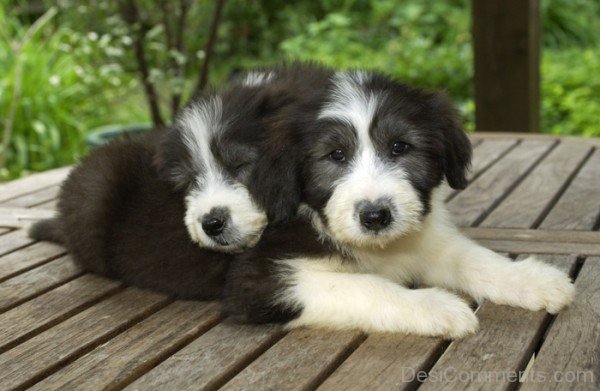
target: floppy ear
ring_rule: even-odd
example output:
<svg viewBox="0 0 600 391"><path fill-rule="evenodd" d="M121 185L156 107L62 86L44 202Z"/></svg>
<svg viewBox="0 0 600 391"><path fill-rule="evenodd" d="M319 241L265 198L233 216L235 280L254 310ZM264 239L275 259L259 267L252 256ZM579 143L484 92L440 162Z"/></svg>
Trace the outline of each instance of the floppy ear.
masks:
<svg viewBox="0 0 600 391"><path fill-rule="evenodd" d="M443 94L438 93L434 99L434 105L437 113L436 118L439 123L441 135L444 142L444 165L445 175L449 185L455 189L463 189L468 185L467 174L471 164L472 148L471 143L459 119L458 113L447 96Z"/></svg>
<svg viewBox="0 0 600 391"><path fill-rule="evenodd" d="M157 150L153 159L153 163L161 179L169 182L173 185L174 189L180 190L187 187L193 180L194 173L191 167L193 167L193 160L184 144L180 134L173 126L162 129L161 135L154 140L157 146Z"/></svg>
<svg viewBox="0 0 600 391"><path fill-rule="evenodd" d="M297 138L299 133L295 129L296 103L290 92L280 88L267 88L259 99L260 103L259 111L264 123L266 135L262 142L260 150L261 155L256 163L253 175L248 188L259 204L266 210L270 223L282 222L295 216L301 198L300 179L299 175L302 156Z"/></svg>
<svg viewBox="0 0 600 391"><path fill-rule="evenodd" d="M300 190L299 169L300 162L298 157L299 153L289 150L290 144L283 144L289 142L285 137L276 137L276 140L268 140L270 151L263 151L263 155L256 164L254 174L249 187L251 193L267 213L270 223L278 223L294 217L300 203L301 194Z"/></svg>

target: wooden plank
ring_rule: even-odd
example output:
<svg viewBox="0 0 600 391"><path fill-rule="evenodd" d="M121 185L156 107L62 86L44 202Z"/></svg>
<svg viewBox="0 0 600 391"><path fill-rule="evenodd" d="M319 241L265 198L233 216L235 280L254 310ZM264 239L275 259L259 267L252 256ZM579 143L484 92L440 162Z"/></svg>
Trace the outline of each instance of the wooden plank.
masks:
<svg viewBox="0 0 600 391"><path fill-rule="evenodd" d="M41 209L51 210L55 211L57 210L58 200L59 199L56 199L49 201L33 206L32 208Z"/></svg>
<svg viewBox="0 0 600 391"><path fill-rule="evenodd" d="M549 315L544 311L533 312L513 307L496 305L486 301L478 308L477 315L480 320L480 330L475 334L452 343L429 372L429 376L420 389L427 390L443 390L508 389L518 378L518 372L524 368L535 349L543 334L545 324L549 321ZM576 256L551 256L543 259L568 273L574 270L576 263Z"/></svg>
<svg viewBox="0 0 600 391"><path fill-rule="evenodd" d="M0 256L1 256L34 243L34 240L30 238L25 230L20 229L11 232L0 235Z"/></svg>
<svg viewBox="0 0 600 391"><path fill-rule="evenodd" d="M538 132L540 107L539 84L540 29L539 0L472 0L472 27L474 58L475 102L476 110L476 129L487 131L501 131Z"/></svg>
<svg viewBox="0 0 600 391"><path fill-rule="evenodd" d="M66 250L61 246L47 242L40 242L0 257L0 282L9 278L17 274L30 269L52 259L64 254Z"/></svg>
<svg viewBox="0 0 600 391"><path fill-rule="evenodd" d="M56 185L62 182L67 176L71 169L71 167L66 167L43 172L45 173L36 174L0 185L0 202L4 202L22 195L34 192L44 188Z"/></svg>
<svg viewBox="0 0 600 391"><path fill-rule="evenodd" d="M473 151L472 166L467 178L471 179L487 168L514 146L518 142L517 139L499 139L495 140L483 140L481 144Z"/></svg>
<svg viewBox="0 0 600 391"><path fill-rule="evenodd" d="M462 233L476 240L500 240L519 241L548 242L550 243L568 241L570 243L600 244L600 232L596 231L580 231L558 230L522 229L500 228L466 227L461 229Z"/></svg>
<svg viewBox="0 0 600 391"><path fill-rule="evenodd" d="M355 331L336 331L309 329L297 329L288 334L224 386L222 390L272 389L270 390L312 389L323 381L328 375L363 340L362 334Z"/></svg>
<svg viewBox="0 0 600 391"><path fill-rule="evenodd" d="M600 244L594 243L550 242L514 241L508 240L477 240L477 242L484 246L497 252L520 253L560 254L575 254L591 256L600 255Z"/></svg>
<svg viewBox="0 0 600 391"><path fill-rule="evenodd" d="M600 149L596 149L592 155L581 169L568 188L538 228L547 229L592 230L598 219L600 209Z"/></svg>
<svg viewBox="0 0 600 391"><path fill-rule="evenodd" d="M536 133L503 132L493 132L477 131L468 135L473 141L485 139L486 140L513 138L521 140L552 140L556 141L560 140L565 141L570 141L581 142L593 147L600 147L600 137L587 137L562 135L560 137L548 134Z"/></svg>
<svg viewBox="0 0 600 391"><path fill-rule="evenodd" d="M573 305L567 310L560 313L551 327L530 371L521 387L522 390L533 390L576 389L599 390L600 384L600 257L586 260L575 283L577 292Z"/></svg>
<svg viewBox="0 0 600 391"><path fill-rule="evenodd" d="M4 202L0 205L3 207L12 207L25 208L29 207L45 202L52 200L56 198L60 190L60 185L55 185L53 186L47 187L40 190L17 197Z"/></svg>
<svg viewBox="0 0 600 391"><path fill-rule="evenodd" d="M11 308L27 300L53 288L69 280L74 278L82 273L81 269L72 262L70 256L64 256L0 283L0 312Z"/></svg>
<svg viewBox="0 0 600 391"><path fill-rule="evenodd" d="M463 226L470 226L475 224L488 210L492 209L501 198L514 187L515 183L528 172L530 168L536 164L553 145L552 142L533 140L523 142L509 152L506 156L471 183L469 187L452 199L447 205L457 224Z"/></svg>
<svg viewBox="0 0 600 391"><path fill-rule="evenodd" d="M225 322L218 325L197 339L127 387L126 390L174 389L182 391L186 390L215 389L223 384L250 363L253 359L273 345L284 334L278 326L255 326L231 324Z"/></svg>
<svg viewBox="0 0 600 391"><path fill-rule="evenodd" d="M441 353L448 343L440 339L400 334L389 334L377 333L369 336L318 389L323 391L350 390L364 390L371 389L392 390L414 389L418 381L419 376L430 368L433 362Z"/></svg>
<svg viewBox="0 0 600 391"><path fill-rule="evenodd" d="M220 318L217 303L180 301L169 305L136 325L35 385L31 390L52 390L120 389L196 337L218 322ZM176 389L170 384L170 389Z"/></svg>
<svg viewBox="0 0 600 391"><path fill-rule="evenodd" d="M8 351L0 355L0 389L5 390L28 387L75 358L85 353L119 333L134 323L154 312L168 302L165 296L152 293L133 288L129 288L70 318L56 326L30 339Z"/></svg>
<svg viewBox="0 0 600 391"><path fill-rule="evenodd" d="M547 209L560 194L570 177L583 162L590 152L591 148L581 143L562 142L558 145L525 179L480 225L484 227L525 228L534 227ZM520 213L510 213L518 208Z"/></svg>
<svg viewBox="0 0 600 391"><path fill-rule="evenodd" d="M0 207L0 226L15 228L24 228L29 226L36 221L52 217L57 213L52 210L20 208L12 207L10 208Z"/></svg>
<svg viewBox="0 0 600 391"><path fill-rule="evenodd" d="M497 139L488 141L484 139L473 151L472 165L467 175L467 179L471 182L484 171L494 164L508 152L512 148L517 144L518 140L513 138L514 139ZM446 201L450 200L462 191L450 189L447 196Z"/></svg>
<svg viewBox="0 0 600 391"><path fill-rule="evenodd" d="M0 352L4 351L59 322L78 312L87 305L117 290L120 284L116 281L106 279L92 275L85 275L56 288L0 315L0 328L2 332L0 336Z"/></svg>

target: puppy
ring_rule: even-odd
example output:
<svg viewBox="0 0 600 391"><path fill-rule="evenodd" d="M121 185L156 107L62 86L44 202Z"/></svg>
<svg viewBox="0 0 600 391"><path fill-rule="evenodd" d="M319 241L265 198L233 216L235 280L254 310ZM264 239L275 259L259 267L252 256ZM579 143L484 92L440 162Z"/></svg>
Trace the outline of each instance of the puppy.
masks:
<svg viewBox="0 0 600 391"><path fill-rule="evenodd" d="M157 290L180 297L206 299L220 297L227 269L233 254L256 245L269 221L274 224L289 218L295 213L300 199L295 145L298 133L289 128L287 119L303 113L299 108L313 106L319 87L329 80L329 71L314 66L295 64L268 71L255 71L219 94L212 93L194 100L177 117L165 135L153 134L139 139L114 142L93 152L75 168L63 185L59 198L57 218L38 223L31 230L32 237L62 242L74 258L85 270L122 280L131 285Z"/></svg>
<svg viewBox="0 0 600 391"><path fill-rule="evenodd" d="M366 331L410 332L423 335L459 338L475 331L478 326L477 318L467 303L445 289L467 293L476 299L554 313L570 303L574 295L574 287L566 274L533 258L515 262L480 246L462 235L450 221L443 202L445 183L459 190L467 186L466 172L470 163L471 147L452 106L443 95L418 90L376 73L355 71L336 74L315 121L305 126L303 135L302 212L308 222L278 230L279 238L269 238L237 259L231 267L226 284L226 311L244 322L286 322L288 327L317 326L340 329L357 328ZM414 281L434 287L425 289L407 289Z"/></svg>

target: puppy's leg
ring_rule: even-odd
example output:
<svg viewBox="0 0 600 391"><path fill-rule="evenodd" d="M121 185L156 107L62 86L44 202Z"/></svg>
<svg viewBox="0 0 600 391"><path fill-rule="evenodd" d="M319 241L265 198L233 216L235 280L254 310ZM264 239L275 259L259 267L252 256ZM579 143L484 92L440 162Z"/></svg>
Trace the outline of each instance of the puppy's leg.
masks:
<svg viewBox="0 0 600 391"><path fill-rule="evenodd" d="M451 227L443 232L438 232L426 241L423 252L427 262L423 262L423 283L464 291L478 300L488 299L495 303L522 307L534 311L544 309L551 313L556 313L572 302L575 291L570 279L565 273L532 257L515 262L475 243Z"/></svg>
<svg viewBox="0 0 600 391"><path fill-rule="evenodd" d="M285 282L284 287L275 298L277 302L287 307L299 309L298 316L287 324L289 327L308 326L318 326L339 329L354 328L366 331L405 332L433 336L442 336L450 338L459 338L476 331L478 324L477 318L467 304L455 295L437 288L410 290L380 276L350 272L343 267L343 263L330 258L310 259L297 258L279 262L287 268L288 274L281 276Z"/></svg>

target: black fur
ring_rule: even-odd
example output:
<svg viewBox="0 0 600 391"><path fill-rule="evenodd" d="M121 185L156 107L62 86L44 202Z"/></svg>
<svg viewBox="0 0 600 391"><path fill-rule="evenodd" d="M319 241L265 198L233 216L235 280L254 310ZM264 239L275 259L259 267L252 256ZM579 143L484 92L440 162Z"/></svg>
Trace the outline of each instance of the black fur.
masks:
<svg viewBox="0 0 600 391"><path fill-rule="evenodd" d="M226 272L234 256L201 249L191 241L183 222L185 213L184 198L197 168L186 150L176 126L166 132L156 132L138 139L117 141L95 150L74 169L63 185L59 198L59 218L37 223L31 231L34 238L63 242L74 258L85 270L122 280L131 285L158 290L178 297L208 299L222 296ZM258 203L264 205L272 221L286 221L294 215L300 201L297 175L300 152L291 119L296 116L309 115L304 107L314 103L318 96L319 86L299 88L301 72L325 85L330 71L315 67L302 67L296 64L287 68L277 68L276 81L264 87L243 87L235 84L222 94L229 126L215 140L214 150L223 169L243 180ZM240 158L244 167L244 174L239 173Z"/></svg>

